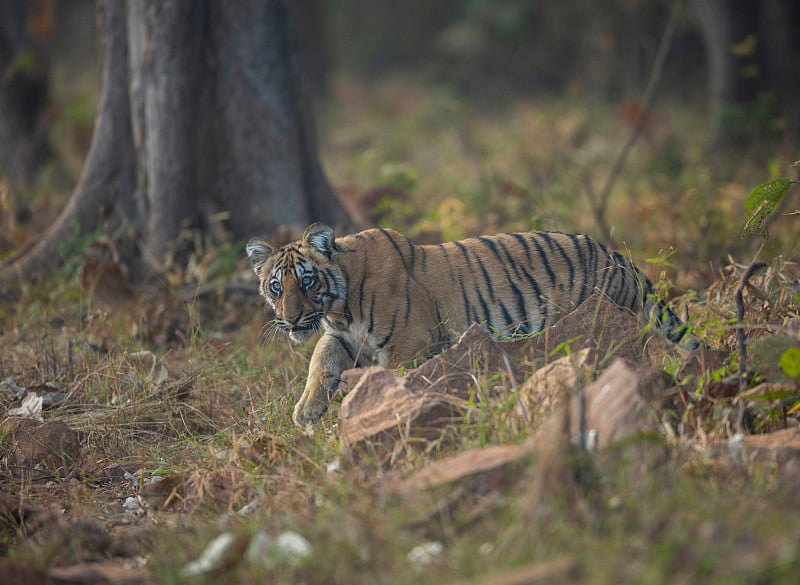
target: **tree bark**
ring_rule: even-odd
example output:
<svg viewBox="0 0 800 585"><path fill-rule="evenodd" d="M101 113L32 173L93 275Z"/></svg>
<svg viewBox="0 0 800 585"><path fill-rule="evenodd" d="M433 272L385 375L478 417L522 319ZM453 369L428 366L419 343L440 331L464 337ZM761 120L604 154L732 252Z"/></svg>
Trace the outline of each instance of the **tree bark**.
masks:
<svg viewBox="0 0 800 585"><path fill-rule="evenodd" d="M336 225L350 225L350 220L324 175L318 156L310 103L306 90L284 0L239 0L230 3L213 0L183 0L172 2L157 0L100 0L98 4L104 38L103 87L93 140L81 178L66 207L49 232L28 251L13 261L0 275L7 283L9 273L23 279L57 259L56 244L79 233L126 224L132 226L143 261L152 272L164 269L163 260L184 228L210 230L221 221L227 236L237 241L284 226L323 221Z"/></svg>

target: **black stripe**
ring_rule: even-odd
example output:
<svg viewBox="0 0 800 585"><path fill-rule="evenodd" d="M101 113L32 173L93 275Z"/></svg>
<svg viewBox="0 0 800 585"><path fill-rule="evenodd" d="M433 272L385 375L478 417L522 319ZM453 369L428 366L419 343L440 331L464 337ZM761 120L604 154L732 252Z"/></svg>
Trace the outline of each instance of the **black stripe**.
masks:
<svg viewBox="0 0 800 585"><path fill-rule="evenodd" d="M590 291L589 295L594 294L597 284L597 264L598 256L595 242L586 236L584 238L589 250L589 265L587 269L592 280L589 286Z"/></svg>
<svg viewBox="0 0 800 585"><path fill-rule="evenodd" d="M443 340L445 336L444 325L443 319L438 302L434 301L434 306L436 314L436 318L435 329L439 332L437 336L437 340Z"/></svg>
<svg viewBox="0 0 800 585"><path fill-rule="evenodd" d="M422 272L427 272L427 253L426 248L421 246L420 248L421 256L421 268Z"/></svg>
<svg viewBox="0 0 800 585"><path fill-rule="evenodd" d="M492 239L485 237L479 237L478 240L493 253L498 262L498 265L502 270L508 283L509 287L516 298L517 306L520 313L520 319L525 319L527 314L523 298L521 293L512 278L508 270L508 266L512 267L519 277L515 264L502 242L498 239ZM506 321L505 328L510 329L512 325L519 324L520 320L512 318L501 299L500 304L502 314ZM507 265L499 251L497 246L501 246L509 260Z"/></svg>
<svg viewBox="0 0 800 585"><path fill-rule="evenodd" d="M614 283L618 276L619 269L612 253L610 251L606 257L606 268L604 272L604 279L601 291L612 300L616 300L616 292L614 289Z"/></svg>
<svg viewBox="0 0 800 585"><path fill-rule="evenodd" d="M474 323L481 323L485 322L490 325L492 324L492 315L489 309L489 305L486 304L486 300L481 293L480 287L475 286L475 292L478 296L478 302L483 310L484 319L480 319L477 314ZM463 255L467 262L471 275L475 278L475 271L472 266L472 261L469 256L469 252L464 244L460 242L454 242ZM478 261L478 265L483 272L483 276L489 289L489 295L494 299L494 294L492 291L492 283L489 274L480 259L476 255L476 260Z"/></svg>
<svg viewBox="0 0 800 585"><path fill-rule="evenodd" d="M393 314L391 323L390 328L388 333L385 337L384 340L377 345L378 349L383 349L388 343L391 339L394 333L396 323L397 313L396 309Z"/></svg>
<svg viewBox="0 0 800 585"><path fill-rule="evenodd" d="M495 298L494 290L494 284L492 278L488 272L484 263L478 254L473 250L472 253L476 262L478 266L481 271L484 281L489 293L492 303L495 304L499 301Z"/></svg>
<svg viewBox="0 0 800 585"><path fill-rule="evenodd" d="M481 294L479 289L475 286L475 291L477 295L479 304L480 304L484 312L484 319L480 319L480 317L474 309L473 310L474 318L470 320L474 323L480 323L483 321L490 322L490 317L489 310L484 298ZM467 267L469 268L471 277L476 280L475 277L475 272L468 251L462 242L456 241L454 244L462 253L467 263ZM462 280L461 284L462 292L466 295Z"/></svg>
<svg viewBox="0 0 800 585"><path fill-rule="evenodd" d="M375 293L373 292L371 297L369 317L368 327L367 330L368 334L372 334L374 329L374 319L375 297Z"/></svg>
<svg viewBox="0 0 800 585"><path fill-rule="evenodd" d="M480 290L476 290L479 302L483 310L484 314L484 319L480 320L477 314L475 322L480 323L484 322L492 326L491 314L488 306Z"/></svg>
<svg viewBox="0 0 800 585"><path fill-rule="evenodd" d="M380 228L380 232L388 239L397 252L400 258L405 266L405 259L402 251L395 239L391 236L387 230L383 228Z"/></svg>
<svg viewBox="0 0 800 585"><path fill-rule="evenodd" d="M651 297L655 299L655 293L653 285L651 281L645 276L641 275L643 287L642 288L642 303L643 311L645 307L647 299ZM645 310L645 316L649 319L649 315L647 315Z"/></svg>
<svg viewBox="0 0 800 585"><path fill-rule="evenodd" d="M573 234L566 234L575 248L576 254L578 258L580 267L579 274L582 275L582 283L578 292L575 305L576 307L582 303L586 299L587 295L588 266L582 250L582 243L579 238L580 236Z"/></svg>
<svg viewBox="0 0 800 585"><path fill-rule="evenodd" d="M508 249L502 240L498 239L497 243L507 260L506 264L498 257L505 273L512 291L515 295L519 312L519 319L517 323L525 328L525 332L530 332L530 326L526 324L528 320L528 312L525 300L525 296L519 288L518 283L522 282L522 277L517 266L517 262L515 262ZM516 282L512 280L506 266L510 266L514 272L516 278Z"/></svg>
<svg viewBox="0 0 800 585"><path fill-rule="evenodd" d="M348 271L344 269L341 270L344 280L343 288L344 292L344 296L343 300L345 304L345 318L350 325L353 321L353 317L350 306L349 292L350 278ZM331 276L338 289L338 283L332 271L330 271Z"/></svg>
<svg viewBox="0 0 800 585"><path fill-rule="evenodd" d="M617 301L621 306L629 308L634 308L632 305L632 300L629 300L629 294L631 291L631 282L629 282L629 271L622 255L615 251L614 255L616 260L621 267L622 285L622 289L618 294Z"/></svg>
<svg viewBox="0 0 800 585"><path fill-rule="evenodd" d="M536 249L540 257L542 265L547 273L551 283L551 288L555 288L556 284L556 276L549 262L547 255L538 240L543 234L541 231L536 233L532 234L531 241Z"/></svg>
<svg viewBox="0 0 800 585"><path fill-rule="evenodd" d="M532 260L529 246L523 234L518 233L514 233L510 235L515 238L515 239L523 248L525 252L528 263L532 265Z"/></svg>
<svg viewBox="0 0 800 585"><path fill-rule="evenodd" d="M462 300L464 304L465 314L467 322L473 322L477 321L477 313L474 319L469 313L474 312L469 301L463 281L459 274L459 284L462 295Z"/></svg>
<svg viewBox="0 0 800 585"><path fill-rule="evenodd" d="M366 279L365 276L362 276L362 279L359 285L359 296L358 300L359 306L359 321L363 321L364 317L363 311L364 305L364 301L365 283Z"/></svg>
<svg viewBox="0 0 800 585"><path fill-rule="evenodd" d="M575 270L574 266L562 245L549 234L543 231L541 235L547 242L550 248L558 251L564 259L568 269L569 280L568 283L569 291L574 287ZM564 286L562 282L559 282L558 287L560 290L564 290Z"/></svg>
<svg viewBox="0 0 800 585"><path fill-rule="evenodd" d="M542 321L538 330L541 331L544 327L547 320L547 304L542 297L542 290L536 278L523 266L518 267L530 285L536 298L536 313L533 319L541 319ZM511 234L514 238L525 250L525 256L528 260L528 266L534 269L529 246L523 234ZM530 319L531 315L526 310L525 317L528 321L528 326L531 333L534 333ZM518 266L513 260L510 253L506 249L506 253L512 266Z"/></svg>
<svg viewBox="0 0 800 585"><path fill-rule="evenodd" d="M351 360L355 368L357 365L357 361L345 340L341 336L337 335L332 335L342 346Z"/></svg>
<svg viewBox="0 0 800 585"><path fill-rule="evenodd" d="M444 256L446 265L447 265L451 280L454 284L458 280L462 295L465 322L470 322L471 318L470 313L471 307L463 282L461 274L456 275L453 270L453 267L449 257L449 253L445 244L437 244L437 248L441 251Z"/></svg>
<svg viewBox="0 0 800 585"><path fill-rule="evenodd" d="M410 290L410 275L406 272L405 289L405 296L406 308L404 317L404 321L407 326L410 318L411 305Z"/></svg>
<svg viewBox="0 0 800 585"><path fill-rule="evenodd" d="M598 249L602 252L598 256L598 268L599 265L600 257L604 258L606 263L601 270L599 267L596 273L600 274L602 271L602 277L598 286L597 285L597 289L605 294L606 288L606 282L608 278L608 262L609 254L608 250L604 244L597 242Z"/></svg>

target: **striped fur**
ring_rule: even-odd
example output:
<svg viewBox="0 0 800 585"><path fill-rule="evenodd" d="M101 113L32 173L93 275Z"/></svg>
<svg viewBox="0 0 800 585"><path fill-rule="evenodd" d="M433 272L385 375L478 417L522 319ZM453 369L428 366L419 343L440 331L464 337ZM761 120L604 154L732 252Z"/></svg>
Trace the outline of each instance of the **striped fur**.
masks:
<svg viewBox="0 0 800 585"><path fill-rule="evenodd" d="M617 304L645 315L671 340L693 347L698 344L675 314L654 293L653 284L622 255L584 235L544 232L502 234L434 245L414 246L406 236L389 229L372 229L337 239L328 225L316 224L309 226L300 240L276 249L261 239L250 240L246 250L260 279L260 293L276 312L275 326L300 343L321 328L325 330L312 355L306 388L294 411L294 421L300 426L321 417L344 369L372 364L394 367L435 353L475 322L480 324L499 337L537 333L576 307L593 293L601 291Z"/></svg>

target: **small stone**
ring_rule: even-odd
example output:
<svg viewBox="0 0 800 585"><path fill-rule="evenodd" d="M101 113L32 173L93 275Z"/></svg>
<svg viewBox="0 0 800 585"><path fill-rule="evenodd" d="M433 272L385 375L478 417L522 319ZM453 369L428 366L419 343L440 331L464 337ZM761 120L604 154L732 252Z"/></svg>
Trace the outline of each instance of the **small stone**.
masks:
<svg viewBox="0 0 800 585"><path fill-rule="evenodd" d="M407 560L418 568L422 568L432 564L443 551L444 547L442 543L438 541L430 541L416 546L407 554Z"/></svg>

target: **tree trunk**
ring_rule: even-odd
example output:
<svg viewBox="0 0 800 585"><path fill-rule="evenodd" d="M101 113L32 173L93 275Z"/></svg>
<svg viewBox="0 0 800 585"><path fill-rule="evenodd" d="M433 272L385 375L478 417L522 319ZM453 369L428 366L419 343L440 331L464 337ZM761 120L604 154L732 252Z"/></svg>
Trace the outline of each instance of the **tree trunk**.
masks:
<svg viewBox="0 0 800 585"><path fill-rule="evenodd" d="M709 111L715 126L714 142L724 143L729 137L725 126L724 111L727 106L745 107L753 104L760 92L772 92L785 113L796 116L798 112L796 97L800 82L797 72L797 64L800 59L800 42L797 28L800 23L800 4L795 0L692 0L692 6L704 41L708 73L708 89ZM746 49L748 38L753 39L750 48Z"/></svg>
<svg viewBox="0 0 800 585"><path fill-rule="evenodd" d="M230 3L213 0L183 0L169 3L161 0L99 0L105 51L102 94L92 144L80 181L57 223L31 250L17 258L4 272L5 281L10 270L24 278L56 259L56 244L74 235L76 222L82 232L126 224L132 227L145 265L156 272L183 228L208 230L221 224L227 236L237 241L287 225L301 226L317 220L344 226L351 222L326 179L321 168L308 99L283 0L239 0Z"/></svg>
<svg viewBox="0 0 800 585"><path fill-rule="evenodd" d="M50 153L44 121L48 89L45 64L41 52L37 50L28 32L30 15L24 0L3 0L0 4L0 176L5 177L14 191L26 188L36 171Z"/></svg>

